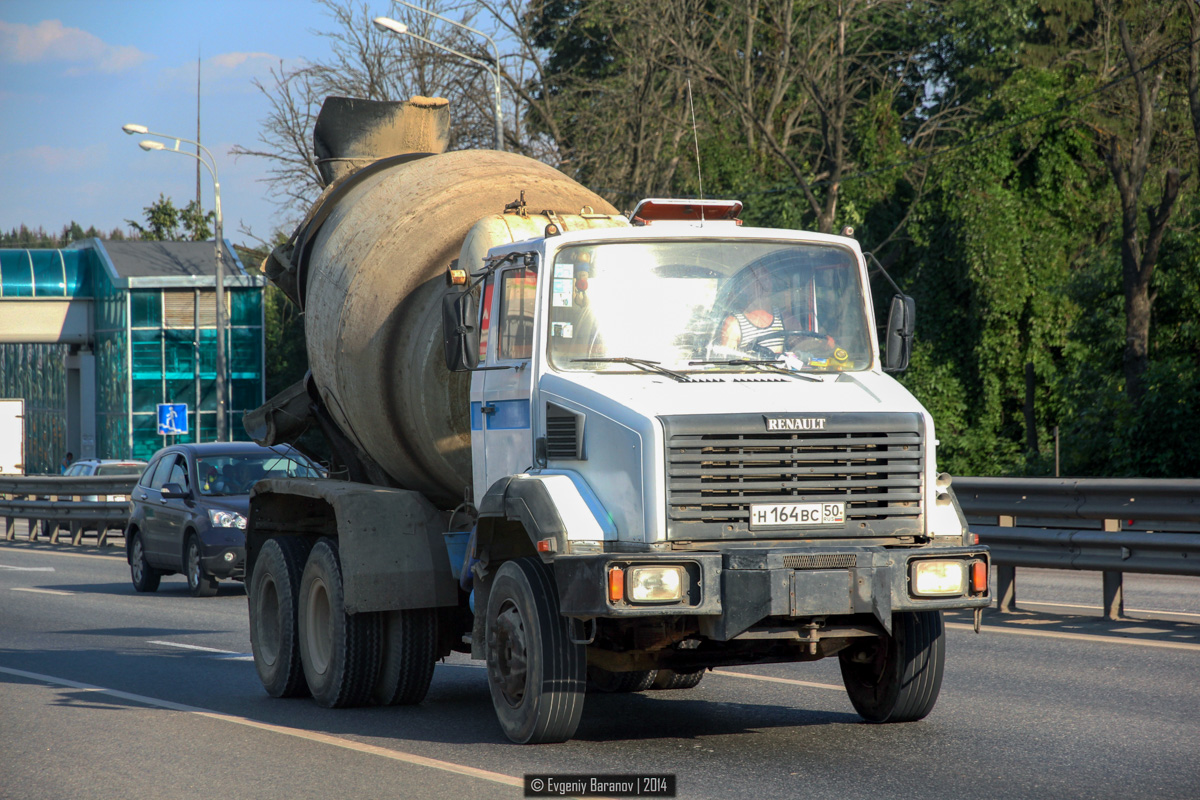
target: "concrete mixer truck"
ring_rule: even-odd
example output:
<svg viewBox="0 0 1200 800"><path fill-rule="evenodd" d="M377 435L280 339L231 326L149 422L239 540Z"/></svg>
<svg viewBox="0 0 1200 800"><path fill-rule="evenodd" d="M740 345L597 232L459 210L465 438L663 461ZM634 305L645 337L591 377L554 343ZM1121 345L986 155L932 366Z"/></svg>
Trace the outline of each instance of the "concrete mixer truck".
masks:
<svg viewBox="0 0 1200 800"><path fill-rule="evenodd" d="M309 695L322 707L420 703L439 660L456 651L483 662L502 733L516 743L564 742L577 731L587 692L688 688L714 667L838 658L849 700L863 719L878 723L921 720L938 699L945 658L944 610L984 608L989 602L988 552L969 531L947 476L936 469L934 421L889 373L908 366L914 304L896 288L879 343L868 266L853 237L741 226L735 201L645 200L628 217L557 170L518 155L491 151L446 152L446 101L421 98L397 104L330 98L315 125L315 150L327 188L295 233L264 265L269 275L303 311L310 373L243 420L252 437L269 446L320 430L333 453L329 479L269 479L255 486L246 529L251 648L263 686L273 696Z"/></svg>

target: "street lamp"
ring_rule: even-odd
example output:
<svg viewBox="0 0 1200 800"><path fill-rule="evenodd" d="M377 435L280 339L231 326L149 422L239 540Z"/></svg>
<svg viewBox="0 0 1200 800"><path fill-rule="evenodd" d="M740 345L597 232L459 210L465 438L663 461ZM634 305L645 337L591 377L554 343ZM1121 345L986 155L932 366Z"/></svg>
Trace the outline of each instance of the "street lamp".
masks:
<svg viewBox="0 0 1200 800"><path fill-rule="evenodd" d="M428 39L413 32L404 24L387 17L377 17L372 20L377 29L401 35L406 35L460 57L483 68L492 74L494 85L494 149L503 151L503 130L499 66L499 52L492 38L479 31L430 11L406 3L402 4L483 36L496 48L496 60L492 65L435 41Z"/></svg>
<svg viewBox="0 0 1200 800"><path fill-rule="evenodd" d="M131 123L123 126L121 130L130 135L137 134L155 136L174 141L174 148L168 148L163 142L146 139L138 143L142 150L174 152L189 156L197 160L208 170L214 181L215 213L216 217L216 289L215 293L216 311L216 382L215 389L217 396L216 423L216 439L221 442L228 441L226 413L226 376L225 333L227 325L224 296L223 225L219 182L215 159L210 151L198 142L180 137L149 131L146 126ZM195 153L179 148L183 142L194 145L208 155L208 160ZM200 409L197 407L197 441L199 437Z"/></svg>

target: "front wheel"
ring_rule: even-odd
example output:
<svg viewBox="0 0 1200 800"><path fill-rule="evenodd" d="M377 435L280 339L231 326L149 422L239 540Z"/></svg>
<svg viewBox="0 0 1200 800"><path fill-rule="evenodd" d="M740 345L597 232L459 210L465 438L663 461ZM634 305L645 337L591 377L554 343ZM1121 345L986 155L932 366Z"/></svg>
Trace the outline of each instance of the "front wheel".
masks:
<svg viewBox="0 0 1200 800"><path fill-rule="evenodd" d="M839 659L844 684L855 710L869 723L886 723L917 721L928 715L936 703L943 677L945 660L945 637L941 611L919 612L901 612L894 614L892 634L858 644L840 652Z"/></svg>
<svg viewBox="0 0 1200 800"><path fill-rule="evenodd" d="M133 539L130 550L130 566L132 583L137 592L154 592L159 588L161 573L149 565L145 555L145 549L142 534L138 531L133 533Z"/></svg>
<svg viewBox="0 0 1200 800"><path fill-rule="evenodd" d="M560 614L557 590L549 570L538 558L521 558L503 563L497 572L489 595L486 622L487 664L490 691L498 720L507 737L517 743L543 743L568 741L573 735L581 718L586 685L586 659L584 646L571 641L568 620Z"/></svg>
<svg viewBox="0 0 1200 800"><path fill-rule="evenodd" d="M188 537L185 561L187 580L190 593L195 597L209 597L216 594L218 581L205 570L201 560L201 553L198 537L194 534Z"/></svg>

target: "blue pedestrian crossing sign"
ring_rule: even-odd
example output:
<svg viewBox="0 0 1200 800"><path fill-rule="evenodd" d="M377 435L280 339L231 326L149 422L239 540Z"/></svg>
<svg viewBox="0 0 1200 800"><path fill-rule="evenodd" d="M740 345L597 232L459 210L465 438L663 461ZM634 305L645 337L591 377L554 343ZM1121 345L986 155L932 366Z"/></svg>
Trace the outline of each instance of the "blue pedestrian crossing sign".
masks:
<svg viewBox="0 0 1200 800"><path fill-rule="evenodd" d="M188 433L188 427L187 404L157 404L158 431L159 435L176 435Z"/></svg>

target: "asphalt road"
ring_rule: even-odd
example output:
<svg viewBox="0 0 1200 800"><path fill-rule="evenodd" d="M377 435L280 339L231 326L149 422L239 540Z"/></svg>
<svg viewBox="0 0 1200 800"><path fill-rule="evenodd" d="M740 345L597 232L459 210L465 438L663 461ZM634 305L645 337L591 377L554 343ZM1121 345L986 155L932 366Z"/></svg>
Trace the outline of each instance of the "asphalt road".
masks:
<svg viewBox="0 0 1200 800"><path fill-rule="evenodd" d="M841 685L836 661L712 671L695 690L589 697L577 737L566 744L523 747L508 743L495 723L483 669L459 655L438 666L428 700L414 708L322 710L307 700L275 700L264 694L249 657L246 600L240 584L224 584L214 599L191 599L181 576L165 578L158 594L135 595L123 558L91 549L0 542L0 798L182 797L195 794L250 798L517 798L525 773L673 773L680 798L1130 798L1200 798L1200 579L1126 576L1126 621L1099 620L1101 587L1099 574L1018 570L1018 615L987 614L982 635L972 633L968 615L949 616L947 673L938 704L926 721L902 725L868 726L855 715Z"/></svg>

